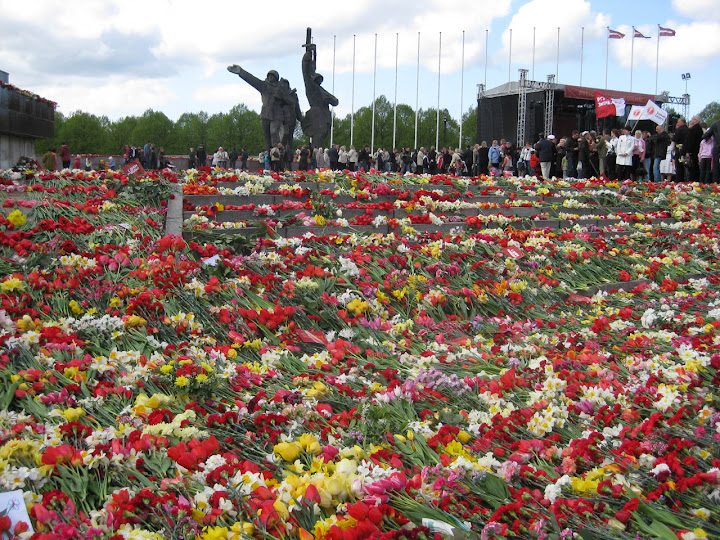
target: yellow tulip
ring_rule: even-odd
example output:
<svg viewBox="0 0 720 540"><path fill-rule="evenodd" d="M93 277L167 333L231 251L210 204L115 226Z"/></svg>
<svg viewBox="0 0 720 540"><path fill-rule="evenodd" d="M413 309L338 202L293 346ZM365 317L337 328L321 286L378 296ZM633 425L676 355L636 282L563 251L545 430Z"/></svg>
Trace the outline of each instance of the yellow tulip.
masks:
<svg viewBox="0 0 720 540"><path fill-rule="evenodd" d="M300 447L293 443L288 443L284 442L278 444L274 446L274 453L280 456L284 461L291 462L295 461L299 455L301 450Z"/></svg>

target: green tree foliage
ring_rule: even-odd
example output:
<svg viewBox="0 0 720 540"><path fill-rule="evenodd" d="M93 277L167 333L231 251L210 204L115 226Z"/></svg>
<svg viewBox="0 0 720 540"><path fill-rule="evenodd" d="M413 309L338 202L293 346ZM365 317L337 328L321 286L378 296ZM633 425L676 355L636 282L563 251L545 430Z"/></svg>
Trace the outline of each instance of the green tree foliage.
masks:
<svg viewBox="0 0 720 540"><path fill-rule="evenodd" d="M36 153L43 153L52 147L59 148L61 141L67 141L73 153L106 154L121 154L123 146L133 144L143 146L149 139L158 147L163 147L167 155L187 155L189 149L204 144L209 153L221 146L228 150L245 147L252 156L265 149L259 114L240 103L227 112L209 115L204 111L183 113L174 123L162 112L149 109L140 116L127 116L111 122L106 116L99 117L82 111L77 111L66 117L59 112L55 114L55 139L36 141ZM393 125L395 124L395 148L415 147L415 110L407 104L398 104L396 109L385 96L381 95L375 101L374 147L393 148ZM437 109L420 109L418 116L418 146L429 148L439 139L440 146L458 146L459 124L446 109L440 112L440 128L437 130ZM353 129L353 143L358 148L371 144L373 125L372 103L355 111ZM351 136L351 114L334 118L333 142L349 147ZM463 116L463 145L476 142L476 110L471 108ZM294 136L295 148L310 143L298 124ZM328 146L331 140L328 133L323 146Z"/></svg>
<svg viewBox="0 0 720 540"><path fill-rule="evenodd" d="M713 101L706 106L699 114L702 120L706 122L709 125L715 121L720 120L720 102L716 101Z"/></svg>
<svg viewBox="0 0 720 540"><path fill-rule="evenodd" d="M147 141L151 141L159 148L165 148L166 152L172 149L171 143L173 143L174 133L174 124L164 113L155 111L148 109L138 120L132 132L132 139L128 142L138 145L144 145Z"/></svg>

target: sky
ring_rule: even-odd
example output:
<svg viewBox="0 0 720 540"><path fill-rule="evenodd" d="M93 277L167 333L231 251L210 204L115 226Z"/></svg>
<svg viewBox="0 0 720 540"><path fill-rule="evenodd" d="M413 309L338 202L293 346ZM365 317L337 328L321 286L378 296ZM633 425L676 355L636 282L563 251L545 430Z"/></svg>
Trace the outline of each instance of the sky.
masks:
<svg viewBox="0 0 720 540"><path fill-rule="evenodd" d="M261 95L226 68L236 63L263 80L269 69L275 69L297 89L303 111L308 109L300 67L307 26L311 26L317 47L318 71L324 75L324 87L340 99L335 114L343 116L371 103L374 95L421 108L446 108L455 119L476 104L478 82L490 88L518 79L518 68L529 69L528 77L543 81L557 72L559 83L605 88L607 50L609 89L654 94L656 84L657 24L676 30L676 37L660 38L658 89L679 97L686 92L682 73L691 73L687 86L693 115L720 96L720 13L716 0L417 0L371 0L340 2L333 0L273 0L271 4L245 0L74 0L70 2L0 0L1 70L8 72L11 84L57 102L59 111L66 115L79 110L116 119L154 109L175 120L184 112L226 112L240 102L259 112ZM621 40L606 40L608 26L627 35ZM632 25L651 39L631 39Z"/></svg>

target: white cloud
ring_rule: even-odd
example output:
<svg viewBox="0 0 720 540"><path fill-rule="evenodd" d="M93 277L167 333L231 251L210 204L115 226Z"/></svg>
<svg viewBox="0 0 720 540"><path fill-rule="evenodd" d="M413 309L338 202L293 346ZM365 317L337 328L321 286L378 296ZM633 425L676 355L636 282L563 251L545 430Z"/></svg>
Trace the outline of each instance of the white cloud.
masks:
<svg viewBox="0 0 720 540"><path fill-rule="evenodd" d="M720 52L720 22L693 22L689 24L677 24L671 21L663 24L664 27L674 29L677 34L673 37L660 38L660 69L677 68L687 71L708 66L713 62L717 62L717 57ZM657 57L657 25L641 25L636 27L644 36L650 36L651 39L635 39L633 52L632 27L621 25L617 29L626 35L622 40L612 40L610 51L615 61L625 68L630 68L632 55L634 67L644 65L655 66Z"/></svg>
<svg viewBox="0 0 720 540"><path fill-rule="evenodd" d="M176 96L170 87L167 80L157 79L147 80L137 79L129 80L119 76L113 76L100 82L78 77L52 81L33 90L43 96L51 96L54 101L58 102L58 111L66 115L77 110L81 110L98 115L106 115L112 118L134 114L138 114L138 104L142 104L143 111L150 108L160 110Z"/></svg>
<svg viewBox="0 0 720 540"><path fill-rule="evenodd" d="M503 48L493 56L498 64L506 63L510 52L510 29L512 29L512 65L520 64L529 69L532 63L533 45L533 27L535 31L535 63L555 62L557 55L558 27L560 27L560 62L570 59L579 63L582 32L583 26L585 44L603 37L610 20L609 16L603 13L593 11L589 1L581 0L566 0L560 4L555 0L532 0L519 8L502 35Z"/></svg>
<svg viewBox="0 0 720 540"><path fill-rule="evenodd" d="M720 12L718 8L717 0L673 0L672 5L674 10L682 15L695 20L720 20Z"/></svg>
<svg viewBox="0 0 720 540"><path fill-rule="evenodd" d="M206 103L211 103L232 104L243 103L251 109L258 110L262 107L261 94L238 77L235 83L200 87L195 90L192 98L199 102Z"/></svg>

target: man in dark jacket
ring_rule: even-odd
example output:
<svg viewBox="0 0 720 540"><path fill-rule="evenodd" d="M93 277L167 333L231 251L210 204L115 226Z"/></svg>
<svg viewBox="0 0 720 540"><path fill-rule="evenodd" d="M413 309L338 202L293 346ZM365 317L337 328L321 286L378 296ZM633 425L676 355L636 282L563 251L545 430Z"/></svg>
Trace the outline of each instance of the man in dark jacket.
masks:
<svg viewBox="0 0 720 540"><path fill-rule="evenodd" d="M717 120L712 123L703 136L703 139L709 139L714 136L714 144L712 154L712 182L716 184L720 182L720 120Z"/></svg>
<svg viewBox="0 0 720 540"><path fill-rule="evenodd" d="M703 135L703 130L701 126L701 120L699 116L694 116L691 120L685 144L685 157L686 181L694 182L699 180L699 163L698 156L701 142Z"/></svg>
<svg viewBox="0 0 720 540"><path fill-rule="evenodd" d="M551 169L556 153L555 142L554 144L555 136L550 134L549 136L540 140L535 146L536 151L541 164L542 175L545 180L549 180L551 177Z"/></svg>
<svg viewBox="0 0 720 540"><path fill-rule="evenodd" d="M328 159L330 163L330 169L334 171L334 170L338 170L339 157L338 146L337 144L333 144L328 150Z"/></svg>
<svg viewBox="0 0 720 540"><path fill-rule="evenodd" d="M565 148L566 146L567 170L567 176L574 179L577 175L578 142L579 134L577 130L573 130L572 136L566 139Z"/></svg>
<svg viewBox="0 0 720 540"><path fill-rule="evenodd" d="M689 129L684 118L678 118L676 125L676 129L672 140L675 144L675 155L676 175L675 180L679 182L685 181L685 145Z"/></svg>
<svg viewBox="0 0 720 540"><path fill-rule="evenodd" d="M656 134L651 137L653 144L653 176L654 182L660 182L661 177L660 168L660 162L666 159L667 149L670 143L670 139L668 134L662 125L658 125L656 128Z"/></svg>
<svg viewBox="0 0 720 540"><path fill-rule="evenodd" d="M588 138L588 132L583 132L582 136L578 140L578 161L581 166L580 178L588 178L591 176L590 171L590 144Z"/></svg>
<svg viewBox="0 0 720 540"><path fill-rule="evenodd" d="M203 144L201 144L198 148L196 153L197 157L197 167L204 167L206 164L207 153Z"/></svg>

